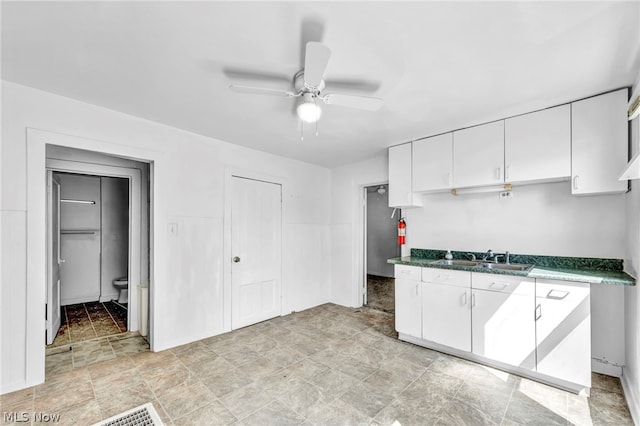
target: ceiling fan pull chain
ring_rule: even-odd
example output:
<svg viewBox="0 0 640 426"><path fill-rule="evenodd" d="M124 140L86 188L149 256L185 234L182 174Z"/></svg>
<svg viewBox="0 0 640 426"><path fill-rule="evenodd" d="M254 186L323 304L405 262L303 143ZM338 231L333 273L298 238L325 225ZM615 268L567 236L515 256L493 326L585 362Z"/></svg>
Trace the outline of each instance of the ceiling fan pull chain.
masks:
<svg viewBox="0 0 640 426"><path fill-rule="evenodd" d="M317 104L317 96L314 96L314 103L316 108L315 113L316 111L316 116L315 125L316 129L315 136L318 136L318 130L319 112L319 108Z"/></svg>
<svg viewBox="0 0 640 426"><path fill-rule="evenodd" d="M301 141L305 140L304 139L304 122L302 120L298 120L300 121L301 137Z"/></svg>

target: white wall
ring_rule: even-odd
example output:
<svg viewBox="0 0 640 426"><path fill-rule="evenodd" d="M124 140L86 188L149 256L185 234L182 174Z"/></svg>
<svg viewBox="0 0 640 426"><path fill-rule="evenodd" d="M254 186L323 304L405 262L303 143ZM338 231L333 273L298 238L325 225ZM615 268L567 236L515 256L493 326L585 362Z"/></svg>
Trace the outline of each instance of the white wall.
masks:
<svg viewBox="0 0 640 426"><path fill-rule="evenodd" d="M622 382L626 398L635 423L640 425L640 292L637 287L625 287L625 323L626 365L623 370ZM638 271L640 271L640 180L632 180L631 184L632 190L626 195L626 239L625 270L634 277L639 278ZM635 155L640 149L640 118L636 118L631 122L632 132L632 154ZM640 75L639 77L634 88L640 86Z"/></svg>
<svg viewBox="0 0 640 426"><path fill-rule="evenodd" d="M154 151L163 157L162 166L155 169L154 197L164 207L153 216L156 224L179 222L183 231L175 238L167 239L167 232L153 235L155 246L166 246L172 255L162 267L164 272L155 282L153 308L157 313L153 330L154 349L158 350L224 332L223 319L230 314L223 301L223 269L229 263L221 256L228 241L223 240L223 201L225 169L230 168L280 177L286 180L283 190L283 252L285 260L283 279L284 299L283 313L304 309L330 300L329 220L330 192L330 171L324 168L252 150L88 104L7 82L2 82L2 138L1 203L3 236L2 243L2 287L0 317L3 343L0 354L0 394L35 384L44 380L44 334L23 325L28 305L40 303L44 315L44 301L26 300L29 289L36 284L27 281L26 250L14 250L26 246L27 190L27 166L26 127L92 139L92 146L109 147L108 151ZM180 278L181 287L173 286L174 278ZM31 348L41 348L41 353L33 354Z"/></svg>
<svg viewBox="0 0 640 426"><path fill-rule="evenodd" d="M101 284L100 301L107 301L119 298L119 290L113 286L113 280L128 276L128 269L129 209L129 180L121 178L100 177L101 189L101 269Z"/></svg>
<svg viewBox="0 0 640 426"><path fill-rule="evenodd" d="M346 306L362 306L362 292L364 273L363 259L364 255L363 241L364 229L364 198L363 193L364 187L388 182L387 152L383 152L379 156L331 170L331 296L332 302Z"/></svg>
<svg viewBox="0 0 640 426"><path fill-rule="evenodd" d="M406 209L404 214L407 219L407 248L427 248L482 251L490 249L500 253L508 250L513 253L587 257L624 258L624 222L625 218L624 195L582 196L571 196L570 183L566 182L519 186L514 187L512 199L500 199L497 193L468 194L456 196L446 193L424 195L424 207L419 209Z"/></svg>

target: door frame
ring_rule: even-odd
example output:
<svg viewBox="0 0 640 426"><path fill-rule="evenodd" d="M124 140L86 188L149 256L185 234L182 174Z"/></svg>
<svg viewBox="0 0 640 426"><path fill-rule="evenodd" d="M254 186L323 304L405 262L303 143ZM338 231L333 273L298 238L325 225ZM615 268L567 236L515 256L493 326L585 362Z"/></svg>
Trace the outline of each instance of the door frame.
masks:
<svg viewBox="0 0 640 426"><path fill-rule="evenodd" d="M368 183L362 183L358 185L358 212L356 215L356 222L355 227L358 233L357 238L356 263L356 267L359 272L357 275L357 289L356 291L358 303L356 306L363 306L366 301L367 283L367 193L367 188L373 186L388 185L388 178L387 180L375 181Z"/></svg>
<svg viewBox="0 0 640 426"><path fill-rule="evenodd" d="M152 352L157 350L159 330L154 327L157 301L156 291L167 287L165 275L161 267L166 264L167 252L167 239L153 238L167 227L166 210L166 203L157 189L164 184L161 180L166 160L163 152L137 148L131 146L31 128L26 128L27 186L27 278L26 293L27 307L26 311L25 368L25 385L30 386L45 382L45 329L42 314L45 308L46 296L46 144L55 145L84 150L149 163L150 195L149 224L150 233L149 250L150 273L149 280L149 341Z"/></svg>
<svg viewBox="0 0 640 426"><path fill-rule="evenodd" d="M54 175L52 171L47 171L47 272L46 325L46 345L52 344L61 325L61 311L60 292L61 288L60 283L61 243L60 222L60 195L61 187L60 183ZM53 317L53 305L57 303L57 318ZM58 274L57 281L53 278L56 267L58 268ZM57 197L53 196L53 187L57 185ZM52 294L57 286L57 297L53 298ZM54 210L56 211L56 221L53 220ZM55 224L56 233L52 232ZM56 244L52 243L55 238ZM51 182L51 188L48 186Z"/></svg>
<svg viewBox="0 0 640 426"><path fill-rule="evenodd" d="M281 287L281 306L280 315L287 311L288 305L286 279L283 266L283 250L286 240L285 219L286 215L285 202L288 189L288 179L284 177L255 172L243 169L231 168L225 168L224 173L223 218L223 328L225 332L232 331L232 283L231 279L232 259L232 230L231 226L232 212L232 199L233 195L232 186L232 181L233 177L255 180L273 184L277 184L281 186L281 248L280 265Z"/></svg>
<svg viewBox="0 0 640 426"><path fill-rule="evenodd" d="M142 225L141 208L141 174L139 169L64 160L54 159L46 159L46 171L78 174L101 177L113 177L127 179L129 188L128 213L129 218L128 231L128 290L127 331L139 331L138 316L139 308L137 286L142 283L141 244L141 229ZM101 289L103 283L100 281Z"/></svg>

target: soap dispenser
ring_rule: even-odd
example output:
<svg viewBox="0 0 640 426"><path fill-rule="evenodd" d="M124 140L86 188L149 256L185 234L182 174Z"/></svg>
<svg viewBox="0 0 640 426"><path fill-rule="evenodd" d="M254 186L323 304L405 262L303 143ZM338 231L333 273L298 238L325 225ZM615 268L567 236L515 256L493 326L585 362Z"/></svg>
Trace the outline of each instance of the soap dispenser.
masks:
<svg viewBox="0 0 640 426"><path fill-rule="evenodd" d="M453 256L450 250L447 250L447 251L445 255L445 259L448 260L452 260L453 258Z"/></svg>

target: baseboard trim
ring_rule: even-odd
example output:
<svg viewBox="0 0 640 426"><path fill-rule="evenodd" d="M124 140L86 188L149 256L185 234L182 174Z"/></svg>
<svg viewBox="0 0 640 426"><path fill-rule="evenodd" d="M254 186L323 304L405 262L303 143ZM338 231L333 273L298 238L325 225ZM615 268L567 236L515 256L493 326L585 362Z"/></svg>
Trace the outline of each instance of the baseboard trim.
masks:
<svg viewBox="0 0 640 426"><path fill-rule="evenodd" d="M65 306L75 304L94 302L99 300L101 296L97 295L94 295L96 296L86 296L77 298L63 299L62 298L60 302L61 306Z"/></svg>
<svg viewBox="0 0 640 426"><path fill-rule="evenodd" d="M621 382L625 399L629 408L630 413L635 425L640 425L640 395L636 394L636 390L634 389L633 384L629 382L629 376L624 374L624 368L623 373L621 378Z"/></svg>
<svg viewBox="0 0 640 426"><path fill-rule="evenodd" d="M115 294L101 295L99 301L102 303L107 302L118 299L119 295L118 293L113 293Z"/></svg>
<svg viewBox="0 0 640 426"><path fill-rule="evenodd" d="M592 359L591 364L591 368L593 372L606 375L620 378L622 375L622 367L617 365L603 363L595 359Z"/></svg>

